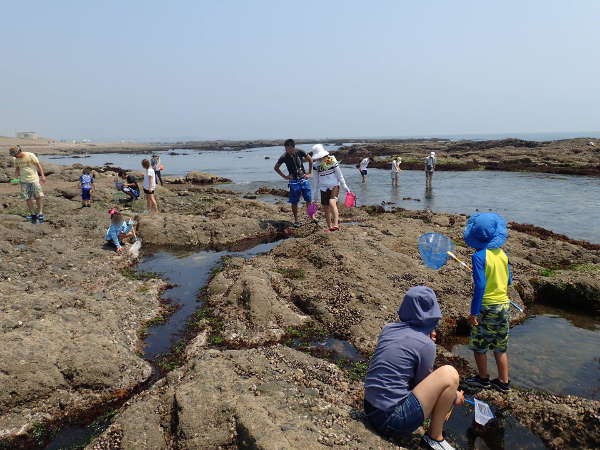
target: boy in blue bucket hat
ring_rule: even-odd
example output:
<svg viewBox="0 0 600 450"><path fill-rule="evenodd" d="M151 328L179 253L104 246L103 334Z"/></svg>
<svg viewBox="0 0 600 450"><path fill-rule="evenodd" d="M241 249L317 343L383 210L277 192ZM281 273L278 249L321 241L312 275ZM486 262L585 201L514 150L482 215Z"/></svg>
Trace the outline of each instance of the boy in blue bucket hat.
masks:
<svg viewBox="0 0 600 450"><path fill-rule="evenodd" d="M501 248L508 236L507 222L497 213L477 213L470 217L465 228L464 237L466 244L477 250L472 256L473 278L474 289L469 320L471 327L469 346L473 351L478 371L478 375L465 379L468 386L480 388L494 388L505 393L510 389L508 356L507 351L510 317L510 301L508 295L508 286L513 281L508 257ZM493 351L498 371L498 377L490 382L488 373L486 353L488 349Z"/></svg>

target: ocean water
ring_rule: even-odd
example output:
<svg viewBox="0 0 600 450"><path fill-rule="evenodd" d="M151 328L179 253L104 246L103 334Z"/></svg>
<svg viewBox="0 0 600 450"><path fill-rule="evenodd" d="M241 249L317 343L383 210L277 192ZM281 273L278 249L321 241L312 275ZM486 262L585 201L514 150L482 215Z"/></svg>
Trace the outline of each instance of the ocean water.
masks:
<svg viewBox="0 0 600 450"><path fill-rule="evenodd" d="M390 203L395 206L411 209L429 209L436 212L445 212L471 214L477 211L496 211L510 221L534 224L571 237L600 244L600 179L592 177L534 173L486 171L435 172L432 190L426 190L424 172L406 170L401 173L399 187L395 188L391 186L390 172L382 169L369 169L368 183L362 184L359 172L352 166L342 165L347 184L357 195L359 205ZM190 171L210 172L233 180L228 189L243 192L253 192L263 185L287 189L287 181L278 176L273 170L276 160L283 152L283 147L267 147L236 151L210 151L176 150L177 156L161 152L161 160L165 168L163 174L181 176ZM61 164L79 163L94 166L99 166L108 163L131 170L141 170L141 161L145 155L107 153L103 154L93 154L86 158L42 156L43 160ZM301 145L300 148L310 149L311 145ZM330 150L337 148L329 145Z"/></svg>

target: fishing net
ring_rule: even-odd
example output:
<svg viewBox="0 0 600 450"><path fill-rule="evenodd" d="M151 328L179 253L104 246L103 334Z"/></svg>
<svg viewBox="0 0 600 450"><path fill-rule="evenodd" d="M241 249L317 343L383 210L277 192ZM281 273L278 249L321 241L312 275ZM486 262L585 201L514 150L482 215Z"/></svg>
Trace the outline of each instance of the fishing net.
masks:
<svg viewBox="0 0 600 450"><path fill-rule="evenodd" d="M437 270L446 264L448 259L448 251L454 252L455 246L452 240L448 237L442 234L436 233L427 233L419 237L418 244L419 252L424 264L428 267Z"/></svg>

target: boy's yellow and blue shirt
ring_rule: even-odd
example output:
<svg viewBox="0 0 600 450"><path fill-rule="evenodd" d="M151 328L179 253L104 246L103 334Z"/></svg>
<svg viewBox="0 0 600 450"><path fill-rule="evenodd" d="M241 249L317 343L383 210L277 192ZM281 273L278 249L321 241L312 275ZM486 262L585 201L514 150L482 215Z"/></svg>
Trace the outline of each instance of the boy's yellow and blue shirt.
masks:
<svg viewBox="0 0 600 450"><path fill-rule="evenodd" d="M508 291L508 287L512 282L512 274L506 253L500 248L494 249L483 249L479 250L472 255L473 279L474 285L473 296L471 304L471 315L478 315L480 311L481 305L493 305L509 303Z"/></svg>

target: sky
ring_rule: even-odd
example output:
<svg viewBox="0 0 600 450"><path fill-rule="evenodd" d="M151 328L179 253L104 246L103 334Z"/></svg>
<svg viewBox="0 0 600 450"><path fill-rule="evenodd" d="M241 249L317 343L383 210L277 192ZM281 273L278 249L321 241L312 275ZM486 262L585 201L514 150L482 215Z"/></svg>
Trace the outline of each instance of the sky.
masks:
<svg viewBox="0 0 600 450"><path fill-rule="evenodd" d="M600 130L600 26L600 2L595 0L506 0L493 2L476 0L360 1L213 0L17 1L2 0L0 95L0 135L13 136L16 131L37 131L40 135L56 139L143 140L188 138L223 139L409 136L579 131Z"/></svg>

